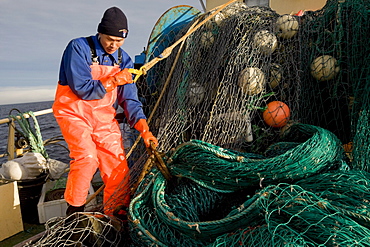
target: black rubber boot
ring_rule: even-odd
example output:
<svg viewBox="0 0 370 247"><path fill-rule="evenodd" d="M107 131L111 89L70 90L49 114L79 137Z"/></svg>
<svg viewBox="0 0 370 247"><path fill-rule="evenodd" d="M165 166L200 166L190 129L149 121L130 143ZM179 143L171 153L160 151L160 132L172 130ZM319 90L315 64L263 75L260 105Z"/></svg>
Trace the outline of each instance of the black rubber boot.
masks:
<svg viewBox="0 0 370 247"><path fill-rule="evenodd" d="M85 205L84 205L77 207L70 205L69 205L66 211L66 216L70 216L72 214L76 212L84 212Z"/></svg>

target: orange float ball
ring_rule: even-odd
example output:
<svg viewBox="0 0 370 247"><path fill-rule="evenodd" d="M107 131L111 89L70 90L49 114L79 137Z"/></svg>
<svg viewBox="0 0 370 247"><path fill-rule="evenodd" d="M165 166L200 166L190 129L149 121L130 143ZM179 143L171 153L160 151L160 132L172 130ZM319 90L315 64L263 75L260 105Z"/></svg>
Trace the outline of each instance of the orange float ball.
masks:
<svg viewBox="0 0 370 247"><path fill-rule="evenodd" d="M286 125L289 119L290 115L290 110L288 106L284 103L280 101L275 101L268 103L267 108L263 113L263 118L266 124L272 127L277 128L282 127Z"/></svg>

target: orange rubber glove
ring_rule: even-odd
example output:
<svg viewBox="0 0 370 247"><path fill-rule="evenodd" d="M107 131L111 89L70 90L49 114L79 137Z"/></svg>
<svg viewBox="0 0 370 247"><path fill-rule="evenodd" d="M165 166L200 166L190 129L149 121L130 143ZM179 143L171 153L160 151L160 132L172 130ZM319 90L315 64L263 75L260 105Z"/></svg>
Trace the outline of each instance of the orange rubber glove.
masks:
<svg viewBox="0 0 370 247"><path fill-rule="evenodd" d="M132 74L129 72L127 68L126 68L115 74L115 75L100 79L100 80L104 87L106 91L106 92L110 92L114 90L118 85L123 85L134 82L133 81L132 78Z"/></svg>
<svg viewBox="0 0 370 247"><path fill-rule="evenodd" d="M154 141L153 142L156 148L158 145L158 141L149 130L149 128L146 120L144 119L140 119L134 126L134 128L140 132L140 134L144 141L144 143L146 147L150 147L150 141Z"/></svg>

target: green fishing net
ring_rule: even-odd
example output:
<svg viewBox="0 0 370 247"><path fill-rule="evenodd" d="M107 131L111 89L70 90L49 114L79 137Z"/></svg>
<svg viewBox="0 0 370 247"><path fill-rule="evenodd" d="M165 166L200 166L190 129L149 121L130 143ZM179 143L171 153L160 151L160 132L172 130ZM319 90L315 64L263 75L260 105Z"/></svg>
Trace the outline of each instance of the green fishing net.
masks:
<svg viewBox="0 0 370 247"><path fill-rule="evenodd" d="M235 184L236 191L221 191L217 189L217 184L224 179L225 174L221 172L214 176L211 184L204 185L193 179L199 171L195 167L192 178L175 171L176 179L167 181L160 172L153 171L141 185L140 192L130 205L130 211L131 237L138 246L144 245L172 246L177 243L183 246L342 246L356 242L359 246L369 246L370 216L368 209L370 205L369 199L370 193L370 174L364 171L342 169L342 166L311 175L307 172L307 177L286 183L275 183L266 181L266 185L261 184L259 179L254 180L248 185L243 186ZM185 148L195 143L191 142L182 146L175 152L170 167L182 167L183 163L175 157L181 152L181 158L190 157L189 164L195 166L202 166L205 171L220 168L212 166L222 164L230 168L234 166L239 154L220 155L217 147L211 148L210 144L203 145L203 151L200 156L212 149L213 153L213 162L196 163L192 162L193 150ZM266 171L263 166L255 166L254 170L263 175ZM238 162L241 168L254 161ZM242 175L235 173L235 177L242 179ZM339 156L337 160L341 164Z"/></svg>
<svg viewBox="0 0 370 247"><path fill-rule="evenodd" d="M232 4L196 31L164 61L155 67L164 74L157 84L159 93L165 91L150 127L160 140L159 149L167 153L166 163L175 179L168 181L155 168L142 182L131 204L130 215L131 237L135 245L186 246L369 246L369 133L369 38L369 3L365 1L329 1L321 10L305 12L303 16L280 15L266 7L249 7L239 3ZM267 104L273 101L283 101L290 109L290 122L282 128L269 125L263 115ZM179 37L185 35L189 28L179 33ZM198 18L206 18L211 12ZM242 84L246 77L248 84Z"/></svg>

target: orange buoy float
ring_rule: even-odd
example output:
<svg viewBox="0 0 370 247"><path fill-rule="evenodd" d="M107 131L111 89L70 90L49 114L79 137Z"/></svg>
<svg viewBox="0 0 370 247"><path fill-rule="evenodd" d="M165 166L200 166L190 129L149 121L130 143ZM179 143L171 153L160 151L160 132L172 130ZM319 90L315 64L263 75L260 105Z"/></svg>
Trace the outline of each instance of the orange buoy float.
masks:
<svg viewBox="0 0 370 247"><path fill-rule="evenodd" d="M263 118L266 124L270 126L275 128L279 128L285 126L287 123L290 117L290 110L288 106L284 103L280 101L273 101L269 103L268 102L267 108L263 113Z"/></svg>

